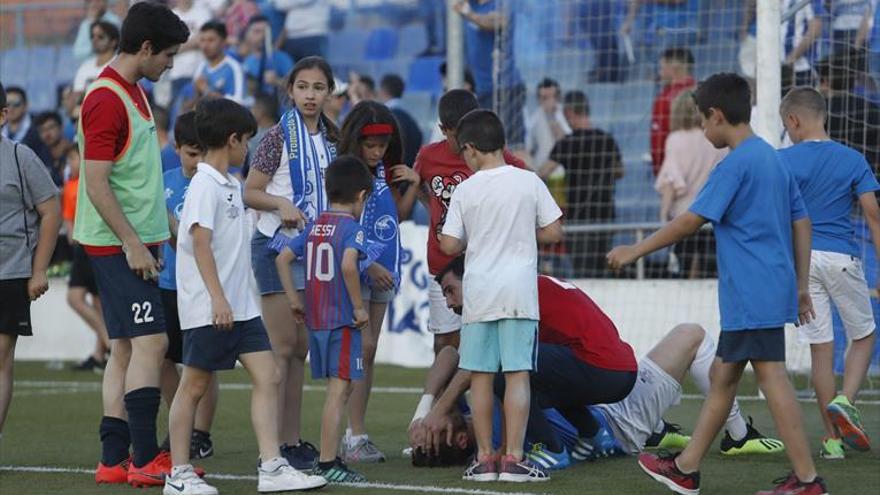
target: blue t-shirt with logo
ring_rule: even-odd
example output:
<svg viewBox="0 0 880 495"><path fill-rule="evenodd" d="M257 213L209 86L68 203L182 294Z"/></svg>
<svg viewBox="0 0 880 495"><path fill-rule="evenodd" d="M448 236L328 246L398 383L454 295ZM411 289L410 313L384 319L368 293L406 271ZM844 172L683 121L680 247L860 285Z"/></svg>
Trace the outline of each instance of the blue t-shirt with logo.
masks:
<svg viewBox="0 0 880 495"><path fill-rule="evenodd" d="M178 167L167 171L163 174L165 193L166 207L174 216L179 221L185 198L191 179L185 176L182 167ZM159 279L159 287L168 290L177 290L175 273L176 267L176 251L171 247L170 242L166 242L163 246L163 253L164 263Z"/></svg>
<svg viewBox="0 0 880 495"><path fill-rule="evenodd" d="M776 150L758 136L752 136L741 143L713 169L706 183L691 206L690 211L712 222L715 236L719 274L719 301L722 332L779 327L796 320L798 304L792 240L792 222L807 217L807 212L795 179Z"/></svg>
<svg viewBox="0 0 880 495"><path fill-rule="evenodd" d="M812 250L828 251L857 256L861 254L855 239L855 230L851 219L853 204L861 194L878 190L880 186L863 155L854 149L833 141L806 141L779 151L792 172L800 190L812 224Z"/></svg>
<svg viewBox="0 0 880 495"><path fill-rule="evenodd" d="M209 62L204 62L197 68L194 80L203 78L207 81L210 91L218 93L224 97L240 102L245 98L245 86L244 73L240 64L233 58L227 55L216 67L210 67Z"/></svg>
<svg viewBox="0 0 880 495"><path fill-rule="evenodd" d="M381 245L381 254L374 260L392 273L396 287L399 283L400 273L400 250L399 227L396 204L389 186L384 179L384 167L380 164L377 169L373 184L373 190L365 203L360 222L365 231L368 243ZM365 281L369 283L368 276L364 274Z"/></svg>

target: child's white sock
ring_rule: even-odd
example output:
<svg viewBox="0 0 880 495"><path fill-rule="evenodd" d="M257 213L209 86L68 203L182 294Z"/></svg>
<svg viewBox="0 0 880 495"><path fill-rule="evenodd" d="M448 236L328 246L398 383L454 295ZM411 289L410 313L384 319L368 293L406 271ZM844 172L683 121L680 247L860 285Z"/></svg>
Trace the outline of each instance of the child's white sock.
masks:
<svg viewBox="0 0 880 495"><path fill-rule="evenodd" d="M354 448L359 442L369 440L368 434L363 434L361 435L351 435L347 437L347 448Z"/></svg>
<svg viewBox="0 0 880 495"><path fill-rule="evenodd" d="M274 471L279 467L284 464L288 464L286 460L282 457L275 457L275 458L264 461L261 462L261 468L265 471Z"/></svg>
<svg viewBox="0 0 880 495"><path fill-rule="evenodd" d="M178 476L180 473L193 470L193 466L190 464L184 464L182 465L178 465L172 466L171 472L171 476L174 477Z"/></svg>
<svg viewBox="0 0 880 495"><path fill-rule="evenodd" d="M706 334L689 369L690 374L695 383L703 396L707 396L710 388L709 372L716 353L716 345L713 339L707 334ZM746 423L740 412L738 402L734 400L731 410L726 421L726 429L734 440L738 440L746 436L747 430Z"/></svg>

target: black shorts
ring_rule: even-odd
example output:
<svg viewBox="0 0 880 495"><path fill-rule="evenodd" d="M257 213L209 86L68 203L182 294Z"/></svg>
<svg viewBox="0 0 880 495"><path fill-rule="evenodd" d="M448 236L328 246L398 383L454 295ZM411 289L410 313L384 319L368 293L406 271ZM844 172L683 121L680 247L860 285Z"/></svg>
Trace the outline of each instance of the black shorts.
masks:
<svg viewBox="0 0 880 495"><path fill-rule="evenodd" d="M719 337L716 355L726 363L754 361L770 361L785 362L785 334L783 326L774 328L732 331L722 331Z"/></svg>
<svg viewBox="0 0 880 495"><path fill-rule="evenodd" d="M30 300L27 288L29 278L0 280L0 334L19 336L32 336L32 331L30 309Z"/></svg>
<svg viewBox="0 0 880 495"><path fill-rule="evenodd" d="M133 338L165 332L165 317L160 290L155 280L144 280L129 268L124 253L105 256L89 256L101 298L105 321L110 339ZM158 256L158 249L150 248L154 256Z"/></svg>
<svg viewBox="0 0 880 495"><path fill-rule="evenodd" d="M183 330L184 345L183 363L187 366L207 371L233 369L240 355L271 350L269 339L261 318L257 317L246 321L235 321L232 330L219 330L211 325Z"/></svg>
<svg viewBox="0 0 880 495"><path fill-rule="evenodd" d="M168 339L168 346L165 358L173 362L178 364L182 363L183 345L183 337L181 332L177 300L177 290L160 289L164 312L165 313L166 331Z"/></svg>
<svg viewBox="0 0 880 495"><path fill-rule="evenodd" d="M82 287L86 289L88 293L95 295L99 294L93 270L89 258L84 249L81 245L77 244L73 246L73 252L71 270L68 283L69 287Z"/></svg>

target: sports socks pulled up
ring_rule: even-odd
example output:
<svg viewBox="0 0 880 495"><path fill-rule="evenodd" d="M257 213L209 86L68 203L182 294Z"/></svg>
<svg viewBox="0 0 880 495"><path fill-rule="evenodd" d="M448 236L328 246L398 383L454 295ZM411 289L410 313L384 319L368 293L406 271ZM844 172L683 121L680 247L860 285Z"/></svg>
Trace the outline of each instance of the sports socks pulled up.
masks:
<svg viewBox="0 0 880 495"><path fill-rule="evenodd" d="M156 436L156 420L161 399L160 389L156 387L145 387L125 393L124 401L129 420L129 428L131 439L133 463L135 467L141 467L153 460L159 452L159 448Z"/></svg>

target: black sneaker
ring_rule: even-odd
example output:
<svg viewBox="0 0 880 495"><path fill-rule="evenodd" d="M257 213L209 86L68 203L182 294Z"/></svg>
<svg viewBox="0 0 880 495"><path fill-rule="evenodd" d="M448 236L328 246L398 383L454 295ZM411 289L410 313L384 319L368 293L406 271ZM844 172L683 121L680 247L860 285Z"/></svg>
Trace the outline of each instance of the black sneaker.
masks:
<svg viewBox="0 0 880 495"><path fill-rule="evenodd" d="M103 370L106 366L106 362L99 361L92 356L89 356L87 359L73 366L72 369L75 371L88 371L99 372Z"/></svg>
<svg viewBox="0 0 880 495"><path fill-rule="evenodd" d="M649 449L659 448L664 449L683 449L689 443L690 437L682 433L680 425L667 422L663 419L663 430L660 432L653 432L650 437L646 440L644 448Z"/></svg>
<svg viewBox="0 0 880 495"><path fill-rule="evenodd" d="M213 443L208 432L194 431L191 438L190 455L190 459L204 459L214 455Z"/></svg>
<svg viewBox="0 0 880 495"><path fill-rule="evenodd" d="M292 446L287 444L283 444L280 449L282 456L286 459L291 466L300 471L308 473L314 469L319 457L319 452L311 443L300 440L296 445Z"/></svg>
<svg viewBox="0 0 880 495"><path fill-rule="evenodd" d="M753 418L749 417L746 436L735 442L726 430L720 445L721 454L728 455L755 454L772 454L784 451L784 445L782 441L775 439L766 437L753 427Z"/></svg>
<svg viewBox="0 0 880 495"><path fill-rule="evenodd" d="M330 467L322 468L317 463L312 471L312 475L322 476L330 483L363 483L367 482L367 478L359 472L351 470L338 456Z"/></svg>

